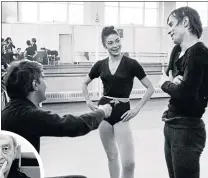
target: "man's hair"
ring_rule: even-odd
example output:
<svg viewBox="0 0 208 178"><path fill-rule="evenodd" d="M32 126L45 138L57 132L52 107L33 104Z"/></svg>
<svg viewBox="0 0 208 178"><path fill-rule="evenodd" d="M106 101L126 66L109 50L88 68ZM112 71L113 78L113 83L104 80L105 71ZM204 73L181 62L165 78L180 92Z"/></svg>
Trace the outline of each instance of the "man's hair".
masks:
<svg viewBox="0 0 208 178"><path fill-rule="evenodd" d="M30 40L27 40L26 43L28 46L32 44L31 43Z"/></svg>
<svg viewBox="0 0 208 178"><path fill-rule="evenodd" d="M32 42L36 43L36 38L32 38Z"/></svg>
<svg viewBox="0 0 208 178"><path fill-rule="evenodd" d="M13 62L9 68L7 73L5 77L5 84L8 96L11 98L25 98L27 97L29 93L34 91L32 84L34 80L37 80L37 82L40 82L40 78L43 66L39 63L35 61L30 61L25 59L19 62Z"/></svg>
<svg viewBox="0 0 208 178"><path fill-rule="evenodd" d="M186 6L187 7L183 7L176 9L170 13L170 14L167 19L167 24L169 20L170 15L171 16L175 17L178 21L178 24L181 23L184 17L188 17L189 19L189 31L193 34L197 36L199 38L201 37L203 29L202 28L202 23L199 15L197 11L194 9L190 7Z"/></svg>
<svg viewBox="0 0 208 178"><path fill-rule="evenodd" d="M116 34L119 35L118 31L116 30L114 26L107 26L103 28L101 36L102 39L102 43L105 48L105 41L106 37L112 34Z"/></svg>

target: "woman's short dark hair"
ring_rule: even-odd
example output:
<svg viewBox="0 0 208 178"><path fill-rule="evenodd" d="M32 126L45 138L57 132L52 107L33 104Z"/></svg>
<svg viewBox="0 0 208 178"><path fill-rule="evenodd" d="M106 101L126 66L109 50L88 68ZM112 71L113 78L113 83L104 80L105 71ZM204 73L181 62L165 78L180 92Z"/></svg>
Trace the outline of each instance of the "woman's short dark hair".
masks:
<svg viewBox="0 0 208 178"><path fill-rule="evenodd" d="M34 90L32 84L34 80L37 80L37 82L40 82L41 73L43 69L43 65L35 61L30 61L25 59L25 60L15 62L11 63L11 64L5 77L5 84L8 96L11 98L17 98L15 97L25 98L28 96L29 92L33 92Z"/></svg>
<svg viewBox="0 0 208 178"><path fill-rule="evenodd" d="M30 40L27 40L26 43L28 46L32 44L31 43Z"/></svg>
<svg viewBox="0 0 208 178"><path fill-rule="evenodd" d="M106 37L107 37L112 34L116 34L119 35L118 31L116 30L114 26L107 26L103 28L101 36L102 40L102 43L105 48L105 41Z"/></svg>
<svg viewBox="0 0 208 178"><path fill-rule="evenodd" d="M186 6L187 7L183 7L176 9L170 13L170 14L167 19L167 24L169 20L170 15L171 16L175 17L178 21L178 25L182 21L184 17L188 17L189 19L189 29L191 33L195 35L199 38L201 37L203 29L202 28L202 23L199 15L197 11L194 9L190 7Z"/></svg>
<svg viewBox="0 0 208 178"><path fill-rule="evenodd" d="M36 43L36 38L32 38L32 42Z"/></svg>

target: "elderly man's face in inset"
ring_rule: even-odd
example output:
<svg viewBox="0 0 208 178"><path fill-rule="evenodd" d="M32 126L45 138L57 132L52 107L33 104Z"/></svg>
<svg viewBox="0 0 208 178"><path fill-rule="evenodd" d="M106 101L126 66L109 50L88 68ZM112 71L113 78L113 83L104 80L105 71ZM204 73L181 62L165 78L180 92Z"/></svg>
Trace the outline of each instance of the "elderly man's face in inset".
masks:
<svg viewBox="0 0 208 178"><path fill-rule="evenodd" d="M12 137L7 135L0 135L0 168L2 167L5 162L7 162L6 167L4 173L10 172L9 171L10 169L13 161L15 158L16 152L16 148L13 141Z"/></svg>

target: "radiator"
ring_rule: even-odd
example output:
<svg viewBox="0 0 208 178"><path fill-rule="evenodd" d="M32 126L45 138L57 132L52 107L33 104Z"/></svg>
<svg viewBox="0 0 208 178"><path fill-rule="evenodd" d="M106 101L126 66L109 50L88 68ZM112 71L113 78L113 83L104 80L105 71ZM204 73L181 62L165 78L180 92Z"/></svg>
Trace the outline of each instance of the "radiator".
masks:
<svg viewBox="0 0 208 178"><path fill-rule="evenodd" d="M63 92L48 92L47 91L46 96L47 100L42 103L52 103L69 102L74 102L85 101L81 91L65 91ZM137 99L142 98L146 91L146 89L135 89L131 91L130 99ZM152 97L153 98L169 97L169 95L168 95L161 90L160 88L156 88ZM94 91L96 92L89 92L90 98L91 100L95 101L99 100L101 96L99 91Z"/></svg>

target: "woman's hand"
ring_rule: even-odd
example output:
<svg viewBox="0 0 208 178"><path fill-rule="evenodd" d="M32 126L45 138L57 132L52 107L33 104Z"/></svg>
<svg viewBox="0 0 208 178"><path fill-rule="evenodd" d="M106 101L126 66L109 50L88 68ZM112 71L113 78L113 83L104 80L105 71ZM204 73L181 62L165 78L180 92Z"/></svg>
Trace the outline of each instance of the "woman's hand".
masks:
<svg viewBox="0 0 208 178"><path fill-rule="evenodd" d="M121 118L123 122L127 122L128 121L134 117L139 113L140 109L134 108L130 110L129 110L122 115Z"/></svg>
<svg viewBox="0 0 208 178"><path fill-rule="evenodd" d="M98 106L93 103L92 101L87 101L89 102L86 102L89 108L93 111L99 108L98 107Z"/></svg>

